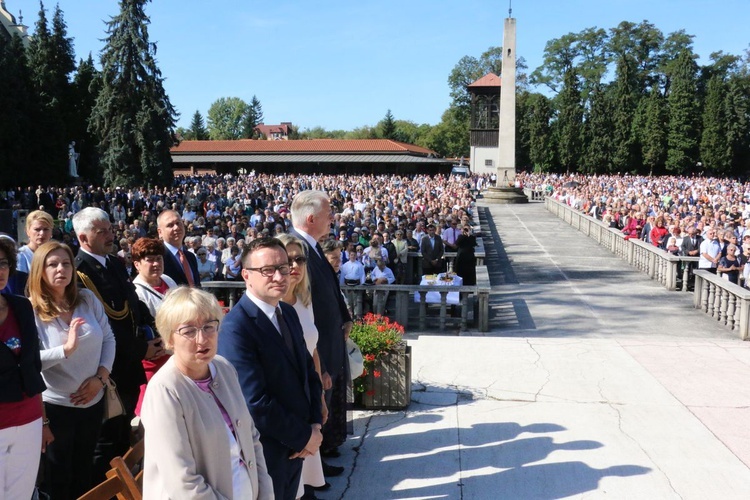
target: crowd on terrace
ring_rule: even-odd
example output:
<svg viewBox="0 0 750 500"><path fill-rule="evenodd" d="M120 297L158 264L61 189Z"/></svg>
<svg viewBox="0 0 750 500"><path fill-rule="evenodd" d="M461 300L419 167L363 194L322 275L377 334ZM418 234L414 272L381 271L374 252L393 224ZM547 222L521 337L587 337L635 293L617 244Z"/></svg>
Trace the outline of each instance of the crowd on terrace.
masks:
<svg viewBox="0 0 750 500"><path fill-rule="evenodd" d="M532 190L543 191L549 196L622 231L626 238L639 238L676 255L699 258L698 267L713 272L728 274L730 281L737 283L741 268L746 286L750 275L750 183L731 179L710 177L612 175L588 176L573 174L524 174L517 176L517 183Z"/></svg>
<svg viewBox="0 0 750 500"><path fill-rule="evenodd" d="M56 220L53 238L68 244L76 251L77 242L73 231L72 216L88 205L101 208L111 215L118 254L130 268L129 250L139 237L157 237L156 217L165 209L172 209L181 214L186 228L186 243L196 252L201 247L208 247L210 261L217 261L211 252L224 254L214 271L216 279L224 277L224 266L231 255L231 248L263 235L274 235L286 232L291 226L289 209L291 201L298 192L311 189L329 192L334 219L331 235L360 243L366 248L374 235L395 238L396 231L401 230L405 239L412 238L418 243L429 224L435 224L438 235L454 221L463 224L471 221L476 192L488 186L489 176L460 177L456 176L322 175L253 174L241 176L207 175L178 177L172 186L159 186L152 188L105 188L100 186L36 187L21 187L3 192L0 205L12 209L16 221L19 210L44 210Z"/></svg>

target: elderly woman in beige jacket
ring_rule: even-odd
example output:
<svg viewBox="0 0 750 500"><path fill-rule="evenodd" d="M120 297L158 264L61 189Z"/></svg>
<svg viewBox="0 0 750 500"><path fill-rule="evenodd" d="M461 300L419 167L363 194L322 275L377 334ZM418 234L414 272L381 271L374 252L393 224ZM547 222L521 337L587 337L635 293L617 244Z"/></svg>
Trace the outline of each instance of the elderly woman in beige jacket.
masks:
<svg viewBox="0 0 750 500"><path fill-rule="evenodd" d="M223 313L215 298L208 292L179 286L168 293L156 317L156 324L168 348L174 351L173 355L151 380L147 388L141 416L145 431L145 454L143 496L150 499L273 499L273 485L267 470L258 432L245 404L235 370L224 358L216 355L218 328Z"/></svg>

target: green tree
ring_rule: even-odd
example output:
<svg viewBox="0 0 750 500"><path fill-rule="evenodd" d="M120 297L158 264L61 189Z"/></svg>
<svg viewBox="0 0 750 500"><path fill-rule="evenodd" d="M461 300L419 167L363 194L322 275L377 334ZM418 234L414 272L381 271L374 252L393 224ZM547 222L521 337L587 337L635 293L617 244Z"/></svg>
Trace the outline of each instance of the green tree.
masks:
<svg viewBox="0 0 750 500"><path fill-rule="evenodd" d="M263 117L262 106L257 97L254 94L250 103L247 107L245 115L243 119L243 137L248 138L256 138L257 135L254 130L256 126L262 123L264 119Z"/></svg>
<svg viewBox="0 0 750 500"><path fill-rule="evenodd" d="M40 3L39 17L35 25L35 33L28 47L29 64L34 88L38 95L43 111L36 123L37 133L45 139L40 145L46 161L38 166L40 175L50 180L59 181L63 180L67 172L68 144L71 139L68 129L72 113L72 90L69 78L75 67L72 42L67 36L66 26L59 6L55 9L51 33L48 25L44 5Z"/></svg>
<svg viewBox="0 0 750 500"><path fill-rule="evenodd" d="M581 138L583 111L577 77L572 67L565 73L562 89L556 99L558 111L554 126L554 132L556 143L558 160L565 171L577 171L581 156L582 147Z"/></svg>
<svg viewBox="0 0 750 500"><path fill-rule="evenodd" d="M589 98L589 107L585 113L582 167L583 171L590 174L599 173L607 173L612 171L613 145L613 112L612 99L607 86L599 84L591 90Z"/></svg>
<svg viewBox="0 0 750 500"><path fill-rule="evenodd" d="M443 113L441 122L432 128L426 138L423 146L433 150L443 157L454 157L469 156L469 121L465 119L463 111L456 107L452 106Z"/></svg>
<svg viewBox="0 0 750 500"><path fill-rule="evenodd" d="M667 142L668 147L666 163L666 168L675 173L683 173L691 169L697 163L698 145L698 103L696 98L697 88L697 67L694 54L688 50L683 50L679 55L675 65L668 97L668 117L669 115Z"/></svg>
<svg viewBox="0 0 750 500"><path fill-rule="evenodd" d="M728 123L727 136L731 150L732 164L732 174L737 175L746 175L750 168L750 73L746 64L744 69L740 72L735 73L730 76L727 85L727 94L725 100L727 123Z"/></svg>
<svg viewBox="0 0 750 500"><path fill-rule="evenodd" d="M100 182L101 178L96 140L93 134L88 129L89 119L96 104L96 99L101 89L101 76L95 67L93 58L90 53L86 60L81 59L75 74L72 86L72 113L69 120L68 132L71 138L76 141L76 149L79 155L78 164L79 175Z"/></svg>
<svg viewBox="0 0 750 500"><path fill-rule="evenodd" d="M726 86L724 80L720 74L713 74L708 83L703 113L703 127L700 145L700 157L706 169L720 175L729 175L732 165L732 150L728 134L727 109L725 102Z"/></svg>
<svg viewBox="0 0 750 500"><path fill-rule="evenodd" d="M23 42L17 34L10 39L0 35L0 184L5 186L31 184L40 179L37 169L42 166L44 158L40 142L43 138L35 134L37 120L41 114L38 101L38 94L34 91L31 74L28 66Z"/></svg>
<svg viewBox="0 0 750 500"><path fill-rule="evenodd" d="M96 136L99 142L100 163L103 168L103 179L106 184L131 186L167 183L172 177L170 149L174 142L174 130L177 113L170 102L163 86L163 78L155 60L156 45L149 42L148 27L150 20L143 10L148 0L119 0L120 12L107 22L105 45L101 57L102 74L101 86L91 118L90 129Z"/></svg>
<svg viewBox="0 0 750 500"><path fill-rule="evenodd" d="M551 101L542 94L534 93L529 96L528 109L529 109L527 131L528 129L529 150L528 154L530 162L535 172L546 172L551 170L554 165L554 149L551 126L551 122L553 111Z"/></svg>
<svg viewBox="0 0 750 500"><path fill-rule="evenodd" d="M667 142L668 112L666 105L665 98L662 96L658 87L653 87L650 92L645 104L645 116L641 139L642 155L644 165L649 168L649 172L660 171L665 164L667 153Z"/></svg>
<svg viewBox="0 0 750 500"><path fill-rule="evenodd" d="M242 138L248 106L243 100L237 97L222 98L215 101L210 107L208 111L208 132L211 140L233 140Z"/></svg>
<svg viewBox="0 0 750 500"><path fill-rule="evenodd" d="M633 131L632 125L640 99L639 87L641 82L638 81L635 60L626 54L618 59L617 64L616 77L611 86L611 127L607 130L611 135L611 143L612 149L611 162L612 170L622 172L629 171L636 167L635 155L637 146Z"/></svg>
<svg viewBox="0 0 750 500"><path fill-rule="evenodd" d="M200 112L196 110L193 116L189 130L188 129L189 140L207 140L209 137L208 130L206 129L204 120ZM188 139L187 135L185 139Z"/></svg>
<svg viewBox="0 0 750 500"><path fill-rule="evenodd" d="M389 108L385 116L378 125L380 132L380 137L387 139L396 139L395 135L396 133L396 127L395 120L392 113Z"/></svg>

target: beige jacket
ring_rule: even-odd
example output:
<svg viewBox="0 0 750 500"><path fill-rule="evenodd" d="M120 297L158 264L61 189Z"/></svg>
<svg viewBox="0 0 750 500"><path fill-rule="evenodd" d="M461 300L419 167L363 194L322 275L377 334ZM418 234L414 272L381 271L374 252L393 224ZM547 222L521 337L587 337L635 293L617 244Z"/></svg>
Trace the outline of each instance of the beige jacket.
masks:
<svg viewBox="0 0 750 500"><path fill-rule="evenodd" d="M145 452L143 494L144 499L233 499L233 490L229 440L224 420L212 396L202 391L178 370L172 357L148 383L141 416L145 431ZM258 432L245 404L235 369L220 355L212 361L213 375L212 389L232 420L237 438L251 478L254 499L273 499L273 485L267 470Z"/></svg>

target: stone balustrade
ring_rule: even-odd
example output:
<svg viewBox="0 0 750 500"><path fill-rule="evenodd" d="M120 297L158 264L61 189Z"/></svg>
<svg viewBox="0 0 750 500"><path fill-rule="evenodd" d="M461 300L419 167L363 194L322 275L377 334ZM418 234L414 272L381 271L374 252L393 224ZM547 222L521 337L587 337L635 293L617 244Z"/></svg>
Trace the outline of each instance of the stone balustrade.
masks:
<svg viewBox="0 0 750 500"><path fill-rule="evenodd" d="M750 335L750 290L730 282L716 275L704 270L695 270L694 308L701 310L732 331L736 331L742 340L747 340Z"/></svg>
<svg viewBox="0 0 750 500"><path fill-rule="evenodd" d="M524 188L523 191L524 195L527 196L529 201L544 201L546 194L545 190L538 189Z"/></svg>

